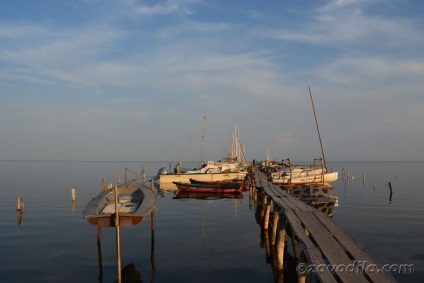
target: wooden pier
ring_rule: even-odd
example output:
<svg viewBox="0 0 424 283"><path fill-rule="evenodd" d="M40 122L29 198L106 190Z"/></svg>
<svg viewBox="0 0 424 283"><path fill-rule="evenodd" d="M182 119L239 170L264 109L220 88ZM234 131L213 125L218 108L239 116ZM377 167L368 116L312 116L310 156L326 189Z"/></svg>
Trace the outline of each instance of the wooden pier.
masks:
<svg viewBox="0 0 424 283"><path fill-rule="evenodd" d="M268 231L270 224L272 228L272 236L277 256L276 268L282 272L284 264L285 235L290 236L297 265L298 282L314 281L323 282L396 282L392 275L388 274L389 270L367 251L355 240L340 228L332 218L288 194L281 188L269 182L263 173L254 167L250 185L252 198L258 198L258 192L263 190L263 194L259 195L263 199L259 201L262 210L261 215L263 229ZM277 234L279 239L275 240Z"/></svg>

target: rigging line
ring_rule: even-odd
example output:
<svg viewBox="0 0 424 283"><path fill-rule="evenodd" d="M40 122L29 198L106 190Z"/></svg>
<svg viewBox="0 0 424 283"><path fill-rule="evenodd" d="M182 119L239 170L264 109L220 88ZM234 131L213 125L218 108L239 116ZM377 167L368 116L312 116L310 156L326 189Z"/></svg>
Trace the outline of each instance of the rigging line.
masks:
<svg viewBox="0 0 424 283"><path fill-rule="evenodd" d="M224 150L224 153L226 153L226 149L223 144L219 139L217 135L209 122L206 120L206 122L211 129L216 138L218 142Z"/></svg>
<svg viewBox="0 0 424 283"><path fill-rule="evenodd" d="M182 156L181 157L178 161L181 161L183 157L186 153L189 147L192 143L194 138L198 131L203 121L201 121L198 125L195 131L188 144L187 145L187 146L183 152Z"/></svg>

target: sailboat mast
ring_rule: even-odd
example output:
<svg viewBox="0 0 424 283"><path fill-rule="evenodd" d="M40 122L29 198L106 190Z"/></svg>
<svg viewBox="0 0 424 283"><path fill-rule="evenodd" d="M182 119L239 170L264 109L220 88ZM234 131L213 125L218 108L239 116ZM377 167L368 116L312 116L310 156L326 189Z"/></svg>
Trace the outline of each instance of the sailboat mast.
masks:
<svg viewBox="0 0 424 283"><path fill-rule="evenodd" d="M310 87L308 87L309 89L310 98L312 103L312 106L314 114L316 125L317 130L320 143L322 154L323 159L323 163L324 167L326 170L327 172L327 165L325 159L323 146L322 142L318 125L318 123L315 110L314 104L312 96Z"/></svg>
<svg viewBox="0 0 424 283"><path fill-rule="evenodd" d="M204 132L205 128L206 116L203 117L202 130L202 139L200 153L200 158L201 156L200 160L201 164L200 163L201 167L204 163Z"/></svg>

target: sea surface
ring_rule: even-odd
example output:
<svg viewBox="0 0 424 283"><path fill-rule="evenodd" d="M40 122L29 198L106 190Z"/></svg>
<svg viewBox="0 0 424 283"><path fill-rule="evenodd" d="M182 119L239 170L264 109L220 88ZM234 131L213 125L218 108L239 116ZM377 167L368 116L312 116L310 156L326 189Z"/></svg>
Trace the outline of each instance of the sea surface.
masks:
<svg viewBox="0 0 424 283"><path fill-rule="evenodd" d="M87 202L101 191L102 178L106 178L106 183L117 183L119 170L122 183L125 177L125 166L129 170L128 179L132 178L132 172L137 173L139 178L144 167L147 181L162 167L163 162L105 162L55 161L0 161L0 282L113 282L117 280L116 237L114 228L102 228L100 246L97 242L98 228L89 225L81 216ZM249 200L249 192L243 193L243 199L176 199L173 191L163 191L156 188L158 200L154 217L148 217L137 226L121 227L121 267L129 271L125 276L135 276L134 282L275 282L274 272L266 253L255 211ZM339 206L335 208L333 219L382 263L391 265L414 264L414 274L394 274L395 279L401 282L424 282L424 186L420 179L424 173L424 162L327 162L332 171L339 171L339 180L334 183L334 195L339 197ZM25 203L21 215L16 211L19 194ZM183 162L183 167L196 167L196 162ZM71 188L76 189L76 202L71 201ZM285 276L283 282L291 282L293 277ZM167 167L176 162L164 162Z"/></svg>

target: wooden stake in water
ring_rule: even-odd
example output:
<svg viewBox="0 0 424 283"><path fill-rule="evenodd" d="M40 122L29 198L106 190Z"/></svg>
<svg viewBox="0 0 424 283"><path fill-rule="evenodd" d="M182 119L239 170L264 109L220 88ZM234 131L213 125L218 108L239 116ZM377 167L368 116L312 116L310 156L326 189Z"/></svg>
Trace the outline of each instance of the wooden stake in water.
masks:
<svg viewBox="0 0 424 283"><path fill-rule="evenodd" d="M118 190L116 184L115 187L115 217L116 237L116 245L117 261L118 279L118 283L121 283L121 266L120 247L120 230L119 215L118 196Z"/></svg>
<svg viewBox="0 0 424 283"><path fill-rule="evenodd" d="M72 201L75 201L76 196L76 192L75 188L72 188L71 191Z"/></svg>
<svg viewBox="0 0 424 283"><path fill-rule="evenodd" d="M24 205L22 198L20 195L18 195L17 200L17 210L20 211L23 209Z"/></svg>
<svg viewBox="0 0 424 283"><path fill-rule="evenodd" d="M392 194L393 194L391 182L388 182L390 190L389 202L390 201L392 201Z"/></svg>
<svg viewBox="0 0 424 283"><path fill-rule="evenodd" d="M143 185L145 182L146 177L145 174L145 168L143 164L142 166L142 170L141 174L143 179Z"/></svg>

